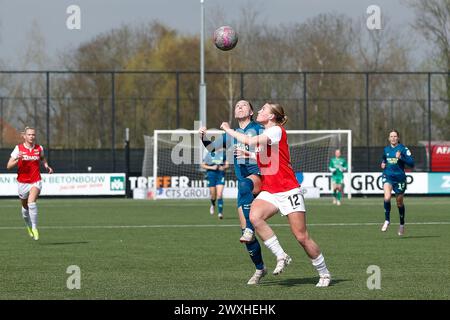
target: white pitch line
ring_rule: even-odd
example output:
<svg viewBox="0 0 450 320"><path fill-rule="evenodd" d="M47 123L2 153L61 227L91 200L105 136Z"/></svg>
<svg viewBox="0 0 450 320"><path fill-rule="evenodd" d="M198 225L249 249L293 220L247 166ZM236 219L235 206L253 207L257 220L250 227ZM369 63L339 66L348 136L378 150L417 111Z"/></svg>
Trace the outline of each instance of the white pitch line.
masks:
<svg viewBox="0 0 450 320"><path fill-rule="evenodd" d="M185 225L130 225L126 226L122 225L114 226L42 226L38 228L43 229L115 229L138 228L187 228L230 227L237 227L240 225L234 224L212 225L193 225L187 224ZM369 226L378 225L381 223L332 223L316 224L312 223L307 226L317 226L321 227L336 226ZM412 222L406 224L408 225L450 225L450 221L446 221L442 222ZM0 227L0 230L11 230L22 229L25 227ZM270 226L277 227L288 227L290 224L270 224Z"/></svg>
<svg viewBox="0 0 450 320"><path fill-rule="evenodd" d="M146 203L138 203L140 202L132 203L128 203L122 202L124 203L116 202L118 203L108 202L97 202L97 203L69 204L52 204L44 203L38 204L39 208L53 208L57 207L66 208L83 208L90 207L88 208L97 207L105 207L105 204L113 204L114 207L143 207L154 208L155 204L150 202ZM182 204L178 203L167 203L163 204L159 204L155 206L158 207L204 207L204 204L196 203L186 203ZM20 208L20 204L10 204L6 205L0 205L0 208Z"/></svg>
<svg viewBox="0 0 450 320"><path fill-rule="evenodd" d="M137 204L113 203L114 208L138 208L153 209L173 207L173 208L190 207L205 207L201 204L188 203L182 204L170 204L168 203L155 206L149 203L144 205L136 203ZM75 206L71 204L40 204L39 208L43 209L50 208L104 208L106 203L90 203L88 204L78 204ZM336 206L332 204L321 203L317 202L315 203L309 203L308 209L314 210L319 207L324 207L331 208ZM354 203L348 206L351 207L379 207L379 203ZM0 205L0 209L13 208L20 208L20 204L8 205ZM448 203L433 203L433 205L440 206L448 206ZM429 204L420 204L418 203L413 206L429 206Z"/></svg>
<svg viewBox="0 0 450 320"><path fill-rule="evenodd" d="M183 204L172 202L163 202L166 200L160 200L160 202L154 202L146 200L131 200L123 199L124 201L114 199L113 201L100 200L100 201L86 203L85 201L76 199L78 203L72 204L41 202L39 205L40 208L53 208L57 207L62 208L71 208L75 207L80 208L86 208L103 207L107 204L113 204L114 207L143 207L147 208L170 207L204 207L205 203L198 200L194 200L191 203L186 200ZM377 200L370 199L363 202L355 201L351 202L349 201L347 205L350 207L361 207L374 206L379 207L379 201ZM335 207L335 205L322 199L310 199L307 204L309 203L309 207L315 208L316 207ZM418 199L408 199L411 203L411 205L418 206L428 206L432 205L439 206L448 206L449 202L416 202ZM20 203L16 200L8 200L0 204L0 208L20 208ZM6 202L10 202L7 205Z"/></svg>

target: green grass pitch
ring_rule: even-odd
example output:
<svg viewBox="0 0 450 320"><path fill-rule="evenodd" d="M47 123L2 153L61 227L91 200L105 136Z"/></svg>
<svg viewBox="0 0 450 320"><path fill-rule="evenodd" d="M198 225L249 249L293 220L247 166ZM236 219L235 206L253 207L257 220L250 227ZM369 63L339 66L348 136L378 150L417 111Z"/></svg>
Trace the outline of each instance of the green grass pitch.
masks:
<svg viewBox="0 0 450 320"><path fill-rule="evenodd" d="M258 286L245 285L255 270L244 247L239 241L240 232L234 201L225 201L225 220L209 215L209 201L155 201L115 199L42 199L38 200L40 240L35 242L28 237L20 213L18 200L0 200L0 299L212 299L216 300L285 299L450 299L450 293L450 198L420 198L406 197L406 234L401 238L397 236L398 212L393 199L392 224L385 234L379 230L384 219L382 198L358 198L345 201L341 207L333 206L328 198L307 201L309 232L321 248L333 277L332 285L327 288L316 288L317 275L305 253L292 236L286 219L276 215L269 221L286 251L294 260L282 275L276 276L271 274L276 262L274 256L263 246L263 254L269 273ZM66 272L70 265L79 266L81 271L81 289L67 289L67 280L71 275ZM381 289L369 290L367 268L372 265L379 266L381 273Z"/></svg>

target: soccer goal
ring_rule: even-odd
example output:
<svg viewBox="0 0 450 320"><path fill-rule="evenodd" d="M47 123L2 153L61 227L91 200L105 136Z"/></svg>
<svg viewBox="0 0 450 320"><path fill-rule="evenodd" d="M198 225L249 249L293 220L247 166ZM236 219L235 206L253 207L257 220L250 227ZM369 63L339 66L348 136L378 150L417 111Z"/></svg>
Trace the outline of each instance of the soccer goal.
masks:
<svg viewBox="0 0 450 320"><path fill-rule="evenodd" d="M142 172L144 177L151 177L149 186L153 199L188 199L209 198L209 192L205 175L205 170L201 168L202 161L207 152L200 139L198 132L194 130L155 130L153 137L145 136L145 149ZM344 175L344 192L351 199L350 185L352 169L352 137L351 130L287 130L292 166L301 185L305 188L314 188L320 190L321 195L331 194L331 174L328 169L330 158L334 156L336 149L340 149L343 157L347 160L348 170ZM233 198L237 196L236 181L233 165L233 148L227 148L226 152L230 168L226 171L225 180L224 198ZM207 135L208 140L222 139L223 130L210 130Z"/></svg>

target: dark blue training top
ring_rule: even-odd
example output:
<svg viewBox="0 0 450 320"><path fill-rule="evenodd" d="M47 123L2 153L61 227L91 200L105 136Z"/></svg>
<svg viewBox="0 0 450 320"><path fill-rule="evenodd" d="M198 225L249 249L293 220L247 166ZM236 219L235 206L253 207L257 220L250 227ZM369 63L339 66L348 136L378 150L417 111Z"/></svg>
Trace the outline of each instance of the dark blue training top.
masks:
<svg viewBox="0 0 450 320"><path fill-rule="evenodd" d="M388 178L396 181L400 181L406 179L405 170L405 165L410 167L414 167L414 160L409 149L404 145L399 143L397 146L393 147L389 145L384 148L382 158L382 162L386 163L386 166L382 173ZM400 151L401 155L399 160L396 156L397 151Z"/></svg>
<svg viewBox="0 0 450 320"><path fill-rule="evenodd" d="M205 163L210 166L217 165L224 165L226 160L226 156L224 151L222 150L219 151L215 150L216 151L208 152L204 159L204 163Z"/></svg>
<svg viewBox="0 0 450 320"><path fill-rule="evenodd" d="M242 144L235 139L231 140L231 137L224 133L222 136L222 139L217 139L213 142L204 140L201 140L210 153L211 152L222 149L226 150L230 148L230 147L235 148L244 149L251 152L254 152L254 147L251 148L247 145ZM255 159L237 159L236 155L233 156L234 164L235 174L238 180L241 180L252 174L259 174L260 171ZM243 133L249 136L255 136L260 134L264 131L264 127L256 122L252 120L244 129L238 128L233 129L238 132Z"/></svg>

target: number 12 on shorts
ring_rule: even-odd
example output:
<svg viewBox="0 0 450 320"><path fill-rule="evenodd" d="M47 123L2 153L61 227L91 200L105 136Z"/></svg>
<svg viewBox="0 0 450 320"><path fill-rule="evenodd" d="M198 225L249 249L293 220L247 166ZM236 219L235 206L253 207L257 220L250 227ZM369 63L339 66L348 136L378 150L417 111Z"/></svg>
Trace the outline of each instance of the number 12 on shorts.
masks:
<svg viewBox="0 0 450 320"><path fill-rule="evenodd" d="M292 208L294 209L301 205L300 201L299 196L298 194L292 194L294 195L290 195L288 198L290 201Z"/></svg>

